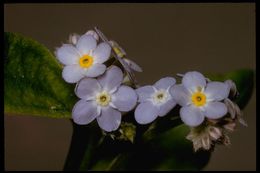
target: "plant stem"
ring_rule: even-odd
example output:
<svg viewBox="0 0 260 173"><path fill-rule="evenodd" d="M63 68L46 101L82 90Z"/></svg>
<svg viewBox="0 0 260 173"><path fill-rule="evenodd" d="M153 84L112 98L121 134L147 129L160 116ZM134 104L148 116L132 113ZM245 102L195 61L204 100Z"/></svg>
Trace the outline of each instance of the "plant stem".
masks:
<svg viewBox="0 0 260 173"><path fill-rule="evenodd" d="M99 137L98 132L94 132L95 128L93 128L93 125L78 125L76 124L71 120L73 127L73 133L72 135L70 147L63 170L66 171L76 171L80 169L83 165L84 169L86 166L87 168L89 163L86 163L82 164L82 161L87 157L90 157L91 152L96 139ZM89 162L90 158L88 158L86 162ZM95 137L92 136L96 135L95 136ZM87 154L88 156L85 155Z"/></svg>
<svg viewBox="0 0 260 173"><path fill-rule="evenodd" d="M85 135L89 133L85 133L85 134L82 132L87 132L87 129L89 129L85 126L79 126L72 121L71 120L73 127L73 132L70 146L68 154L66 160L63 170L66 171L73 171L78 170L79 167L81 162L80 161L82 160L84 152L87 146L88 141L88 137L85 136ZM78 140L81 139L82 137L82 140ZM84 135L84 139L83 136L83 134Z"/></svg>

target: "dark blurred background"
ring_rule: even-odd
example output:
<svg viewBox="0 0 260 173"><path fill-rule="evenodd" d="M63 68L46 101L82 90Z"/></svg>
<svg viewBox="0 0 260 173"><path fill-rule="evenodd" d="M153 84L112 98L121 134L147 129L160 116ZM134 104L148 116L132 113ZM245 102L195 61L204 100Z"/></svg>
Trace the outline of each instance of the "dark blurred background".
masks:
<svg viewBox="0 0 260 173"><path fill-rule="evenodd" d="M112 4L94 4L4 4L4 31L17 32L34 39L45 45L52 51L66 42L70 33L82 34L96 25L110 38L115 40L125 48L130 58L142 66L144 72L137 74L138 81L143 85L152 83L165 76L173 76L177 73L184 73L191 70L195 70L205 73L223 73L242 68L255 69L255 3L177 3L169 4L165 3L143 4L118 3ZM69 146L72 133L72 127L69 120L25 116L5 115L5 170L62 170ZM213 154L209 163L203 170L256 170L256 98L254 89L253 96L244 110L245 119L249 125L247 128L239 126L231 136L231 143L230 147L218 146Z"/></svg>

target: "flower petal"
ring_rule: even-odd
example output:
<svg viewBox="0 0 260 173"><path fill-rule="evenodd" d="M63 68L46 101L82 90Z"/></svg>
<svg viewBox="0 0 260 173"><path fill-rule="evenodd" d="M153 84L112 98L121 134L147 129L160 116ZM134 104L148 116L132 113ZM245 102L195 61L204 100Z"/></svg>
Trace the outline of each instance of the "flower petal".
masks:
<svg viewBox="0 0 260 173"><path fill-rule="evenodd" d="M227 114L227 108L225 104L221 102L209 102L205 107L205 116L211 119L217 119L222 117Z"/></svg>
<svg viewBox="0 0 260 173"><path fill-rule="evenodd" d="M94 62L97 63L102 63L106 61L110 56L111 52L111 48L107 43L103 42L104 43L100 43L96 48L93 53L93 58L94 56L95 60Z"/></svg>
<svg viewBox="0 0 260 173"><path fill-rule="evenodd" d="M141 67L133 61L129 59L125 58L122 59L128 64L128 65L131 69L137 72L142 72L143 71Z"/></svg>
<svg viewBox="0 0 260 173"><path fill-rule="evenodd" d="M96 77L101 75L105 72L106 68L107 67L103 64L93 64L90 68L86 69L85 73L83 74L87 77Z"/></svg>
<svg viewBox="0 0 260 173"><path fill-rule="evenodd" d="M204 76L201 73L194 71L190 72L187 72L182 79L182 83L186 89L190 90L194 92L196 92L198 88L199 87L204 88L206 85L206 80Z"/></svg>
<svg viewBox="0 0 260 173"><path fill-rule="evenodd" d="M75 89L75 93L78 97L82 99L87 100L93 99L93 98L96 94L98 92L101 90L101 86L100 85L96 79L89 78L85 78L83 79L76 85Z"/></svg>
<svg viewBox="0 0 260 173"><path fill-rule="evenodd" d="M78 62L78 58L79 60L80 55L76 48L70 44L63 44L62 47L58 48L55 53L58 59L62 64L67 65L71 65L79 63Z"/></svg>
<svg viewBox="0 0 260 173"><path fill-rule="evenodd" d="M107 91L108 91L112 90L118 87L122 83L123 79L123 74L120 68L116 66L113 65L112 67L111 65L109 69L107 69L106 73L99 77L98 80L102 87Z"/></svg>
<svg viewBox="0 0 260 173"><path fill-rule="evenodd" d="M164 116L173 109L173 108L176 104L175 100L172 98L165 103L161 105L160 106L159 115L160 117Z"/></svg>
<svg viewBox="0 0 260 173"><path fill-rule="evenodd" d="M97 121L100 127L104 130L108 132L114 131L114 130L118 129L119 126L121 122L121 113L118 111L108 106L108 107L102 109L101 114L101 116L97 118Z"/></svg>
<svg viewBox="0 0 260 173"><path fill-rule="evenodd" d="M79 50L82 55L87 54L89 54L90 50L94 50L95 49L97 45L97 41L96 40L93 36L88 34L85 34L81 36L78 41L76 45L77 49Z"/></svg>
<svg viewBox="0 0 260 173"><path fill-rule="evenodd" d="M165 89L165 90L167 89L176 83L176 82L175 78L171 77L165 77L161 79L154 84L154 88L155 86L158 90L161 89Z"/></svg>
<svg viewBox="0 0 260 173"><path fill-rule="evenodd" d="M137 95L135 91L131 88L127 86L120 86L116 92L112 95L112 99L113 105L115 105L118 110L123 111L129 111L134 108L135 104L136 106L137 99Z"/></svg>
<svg viewBox="0 0 260 173"><path fill-rule="evenodd" d="M158 115L159 111L158 107L155 106L149 101L141 103L140 103L135 110L135 120L140 124L146 124L150 123L156 119Z"/></svg>
<svg viewBox="0 0 260 173"><path fill-rule="evenodd" d="M200 125L204 120L204 116L200 109L196 108L192 106L185 106L180 109L180 116L183 122L187 125L193 127Z"/></svg>
<svg viewBox="0 0 260 173"><path fill-rule="evenodd" d="M93 30L90 30L85 33L87 35L92 35L98 42L99 38L99 37L97 33Z"/></svg>
<svg viewBox="0 0 260 173"><path fill-rule="evenodd" d="M205 93L207 97L207 99L215 101L220 101L228 97L230 89L229 85L225 83L221 82L209 82L207 85L205 92Z"/></svg>
<svg viewBox="0 0 260 173"><path fill-rule="evenodd" d="M69 66L65 66L62 72L62 76L65 81L69 83L75 83L79 81L80 79L84 77L83 73L82 72L82 68L79 67L81 66L75 65L67 65Z"/></svg>
<svg viewBox="0 0 260 173"><path fill-rule="evenodd" d="M171 87L169 91L172 96L177 103L182 106L186 106L191 103L190 97L191 97L189 92L183 85L179 84L177 85L175 85Z"/></svg>
<svg viewBox="0 0 260 173"><path fill-rule="evenodd" d="M149 99L155 91L154 87L153 87L149 85L145 86L139 88L135 90L138 95L138 102L143 102Z"/></svg>
<svg viewBox="0 0 260 173"><path fill-rule="evenodd" d="M72 118L75 123L82 125L88 124L94 120L98 115L97 107L95 106L94 102L90 101L80 100L74 105L72 112Z"/></svg>

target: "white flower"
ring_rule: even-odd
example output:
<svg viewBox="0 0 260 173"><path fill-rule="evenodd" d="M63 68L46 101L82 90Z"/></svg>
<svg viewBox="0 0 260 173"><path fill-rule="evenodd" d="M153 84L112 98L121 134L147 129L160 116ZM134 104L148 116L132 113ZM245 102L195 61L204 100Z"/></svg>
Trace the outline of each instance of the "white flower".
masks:
<svg viewBox="0 0 260 173"><path fill-rule="evenodd" d="M135 107L137 100L137 96L135 91L131 88L125 85L121 85L123 78L123 73L119 68L115 66L111 66L106 72L106 73L96 79L90 78L85 78L80 81L77 85L75 91L76 95L82 99L76 103L73 109L72 113L72 117L75 123L83 125L84 124L88 124L96 118L100 127L104 130L108 132L116 130L119 126L121 122L121 112L125 112L129 111Z"/></svg>
<svg viewBox="0 0 260 173"><path fill-rule="evenodd" d="M205 117L212 119L217 119L223 117L227 112L227 108L225 104L219 101L223 100L228 97L230 88L228 84L220 82L208 82L207 84L205 77L199 72L194 71L192 72L187 72L182 79L182 84L176 85L172 87L170 91L172 95L178 104L182 106L180 110L180 116L183 122L187 125L193 127L200 125L204 120Z"/></svg>
<svg viewBox="0 0 260 173"><path fill-rule="evenodd" d="M176 82L175 78L169 77L165 77L156 82L153 86L149 85L138 88L136 91L138 95L138 102L140 102L135 111L135 117L136 121L140 124L146 124L150 123L156 119L159 115L161 117L167 114L176 104L176 103L173 98L169 92L169 90Z"/></svg>
<svg viewBox="0 0 260 173"><path fill-rule="evenodd" d="M63 68L62 76L66 82L71 83L76 83L84 77L96 77L104 73L107 67L103 63L110 57L111 47L106 43L100 43L98 46L96 39L90 34L83 34L77 41L75 46L71 44L64 44L59 48L55 52L58 59L61 63L65 65L64 70Z"/></svg>

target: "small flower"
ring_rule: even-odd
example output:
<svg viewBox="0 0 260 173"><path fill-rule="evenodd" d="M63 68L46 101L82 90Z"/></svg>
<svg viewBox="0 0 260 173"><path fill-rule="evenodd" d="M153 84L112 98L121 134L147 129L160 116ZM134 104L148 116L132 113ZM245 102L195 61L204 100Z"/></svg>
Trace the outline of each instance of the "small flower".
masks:
<svg viewBox="0 0 260 173"><path fill-rule="evenodd" d="M108 41L107 37L96 27L94 29L101 39L102 40L108 44L113 48L112 50L112 54L115 58L116 59L117 59L124 69L125 70L128 77L128 78L134 86L138 86L136 78L129 64L128 63L130 62L127 62L120 57L121 56L123 56L125 52L123 51L125 50L121 49L122 52L120 52L120 50L118 48L114 49L111 41ZM139 66L136 64L135 64L135 65Z"/></svg>
<svg viewBox="0 0 260 173"><path fill-rule="evenodd" d="M121 122L121 112L125 112L129 111L135 107L137 100L137 96L135 91L131 88L125 85L121 85L123 78L123 73L119 68L115 66L111 66L106 72L106 73L96 79L90 78L85 78L80 81L77 85L75 91L76 95L82 99L76 103L73 109L72 113L72 117L75 123L82 125L88 124L96 118L100 127L105 131L110 132L118 129Z"/></svg>
<svg viewBox="0 0 260 173"><path fill-rule="evenodd" d="M212 119L217 119L223 117L227 112L227 108L225 104L219 101L223 100L228 97L230 88L228 84L220 82L208 82L207 84L205 77L199 72L194 71L192 72L188 72L183 76L182 80L182 84L176 85L172 87L170 91L172 95L178 104L182 106L180 110L180 116L183 122L187 125L193 127L200 125L204 121L205 117Z"/></svg>
<svg viewBox="0 0 260 173"><path fill-rule="evenodd" d="M226 104L230 117L228 117L227 116L226 121L229 122L224 125L224 128L232 132L235 129L236 125L235 121L238 120L240 124L241 124L246 127L248 126L246 122L243 118L243 114L238 105L234 102L229 99L231 98L235 99L237 95L238 97L238 92L235 83L231 80L226 80L225 83L227 83L230 87L230 91L229 98L225 98L224 101L225 105Z"/></svg>
<svg viewBox="0 0 260 173"><path fill-rule="evenodd" d="M76 83L84 77L96 77L104 73L107 67L103 63L110 57L111 47L106 43L100 43L98 46L96 39L90 34L83 34L77 41L75 47L71 44L64 44L59 48L55 52L58 59L61 63L65 65L64 70L63 68L62 76L66 82L71 83Z"/></svg>
<svg viewBox="0 0 260 173"><path fill-rule="evenodd" d="M128 123L126 122L121 124L123 125L120 128L119 133L120 131L120 136L117 138L120 140L130 141L130 142L134 143L134 139L136 134L136 126L131 123Z"/></svg>
<svg viewBox="0 0 260 173"><path fill-rule="evenodd" d="M226 116L219 119L210 119L204 123L203 122L200 126L192 127L191 126L189 134L185 137L189 140L193 142L193 147L195 151L195 152L200 149L208 150L212 149L215 144L231 145L231 142L228 134L234 131L238 121L243 125L245 126L246 124L242 118L241 120L241 115L236 113L232 116L230 111ZM228 99L228 104L235 104L227 98L226 97L225 102L225 104ZM229 112L231 108L230 107ZM243 120L243 122L240 121Z"/></svg>
<svg viewBox="0 0 260 173"><path fill-rule="evenodd" d="M113 132L106 133L105 131L104 135L106 135L110 136L113 140L128 141L132 143L134 143L135 138L136 134L136 126L134 124L127 122L122 122L120 126L117 131Z"/></svg>
<svg viewBox="0 0 260 173"><path fill-rule="evenodd" d="M136 121L140 124L146 124L150 123L156 119L159 115L161 117L167 114L176 104L176 103L173 98L169 92L169 90L176 82L175 78L169 77L165 77L156 82L153 86L149 85L138 88L136 91L138 95L138 102L140 102L135 111L135 117Z"/></svg>
<svg viewBox="0 0 260 173"><path fill-rule="evenodd" d="M225 105L226 104L228 111L230 115L230 119L229 117L225 119L229 119L229 121L230 123L226 125L227 128L232 129L231 131L233 131L233 130L235 126L234 124L233 126L235 120L238 120L242 125L247 127L248 126L244 119L242 117L242 112L237 104L233 102L228 98L227 97L224 101Z"/></svg>
<svg viewBox="0 0 260 173"><path fill-rule="evenodd" d="M191 128L189 134L185 138L193 142L193 147L195 152L202 148L202 149L207 150L211 149L211 146L218 142L222 139L224 139L223 137L222 131L220 128L212 126L213 125L202 125L204 126L195 127Z"/></svg>
<svg viewBox="0 0 260 173"><path fill-rule="evenodd" d="M120 58L128 65L131 70L138 72L142 72L142 68L137 64L131 60L127 58L126 57L126 53L124 49L120 46L119 45L118 43L112 40L108 42L112 43L111 44L113 49L118 56Z"/></svg>

